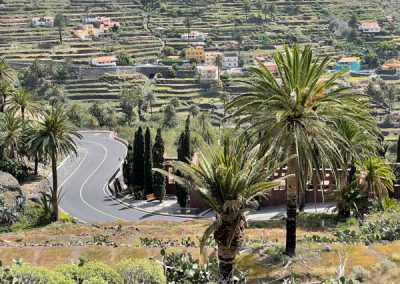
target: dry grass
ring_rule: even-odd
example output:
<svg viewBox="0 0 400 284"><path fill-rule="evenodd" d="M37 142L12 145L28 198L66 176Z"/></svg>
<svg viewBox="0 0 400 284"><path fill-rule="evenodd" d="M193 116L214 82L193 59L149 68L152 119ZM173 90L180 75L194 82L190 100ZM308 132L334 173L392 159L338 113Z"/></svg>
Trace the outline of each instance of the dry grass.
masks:
<svg viewBox="0 0 400 284"><path fill-rule="evenodd" d="M52 267L61 262L67 263L79 261L79 257L102 261L109 264L115 263L121 259L133 257L151 257L160 258L160 247L143 247L140 243L140 237L158 238L177 241L174 247L169 248L170 252L187 250L204 261L215 252L211 249L201 256L197 247L184 248L180 244L182 237L189 236L198 244L197 237L201 235L209 223L208 221L188 221L183 223L154 221L137 223L120 223L104 224L100 226L85 225L55 224L39 229L0 235L0 243L5 242L19 247L0 247L0 259L6 264L11 264L13 259L22 259L27 262L37 265ZM280 253L265 251L263 255L256 252L248 252L238 256L237 263L240 268L249 270L252 279L271 279L288 275L292 269L299 276L310 281L325 279L336 275L336 269L346 259L346 274L350 273L354 266L362 266L371 271L375 271L377 263L388 260L400 266L400 242L396 242L384 244L375 244L367 246L363 244L353 245L335 243L331 244L324 244L304 242L298 242L298 256L292 260L292 265L285 269L287 259ZM268 246L272 248L283 247L285 236L284 224L281 220L274 222L262 222L252 223L245 231L249 246L253 246L252 242L261 240L260 247ZM332 237L330 227L313 226L303 220L298 231L298 239L315 234ZM106 235L118 246L86 245L79 245L75 242L93 242L94 236ZM390 271L383 279L388 283L397 277L398 272ZM59 243L70 244L73 240L75 244L68 246L55 246ZM46 244L53 244L53 246L43 246Z"/></svg>

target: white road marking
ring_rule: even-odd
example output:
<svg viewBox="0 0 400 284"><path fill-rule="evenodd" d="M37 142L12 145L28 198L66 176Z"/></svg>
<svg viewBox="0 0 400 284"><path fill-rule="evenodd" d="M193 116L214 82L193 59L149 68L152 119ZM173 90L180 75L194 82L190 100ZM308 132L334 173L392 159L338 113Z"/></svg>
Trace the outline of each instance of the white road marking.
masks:
<svg viewBox="0 0 400 284"><path fill-rule="evenodd" d="M85 154L84 158L82 160L79 164L77 168L69 175L67 177L61 184L58 188L59 191L62 187L72 176L81 166L85 160L87 156L88 152L85 148L82 147L83 151L84 149ZM71 215L72 217L73 215L69 213L63 209L62 209L60 205L59 204L59 208L66 213ZM87 223L82 220L76 217L73 218L75 218L81 222L85 223ZM64 162L68 159L66 158L63 162ZM59 168L61 166L60 164Z"/></svg>
<svg viewBox="0 0 400 284"><path fill-rule="evenodd" d="M103 159L102 161L96 168L89 177L85 180L80 189L80 197L83 202L88 206L93 209L107 216L114 218L118 220L128 221L128 220L118 217L115 216L102 211L91 205L87 202L84 199L82 194L85 185L88 181L96 172L102 165L105 161L107 157L108 153L108 152L107 148L103 145L99 143L92 141L88 140L84 140L90 143L99 145L105 150L105 154Z"/></svg>

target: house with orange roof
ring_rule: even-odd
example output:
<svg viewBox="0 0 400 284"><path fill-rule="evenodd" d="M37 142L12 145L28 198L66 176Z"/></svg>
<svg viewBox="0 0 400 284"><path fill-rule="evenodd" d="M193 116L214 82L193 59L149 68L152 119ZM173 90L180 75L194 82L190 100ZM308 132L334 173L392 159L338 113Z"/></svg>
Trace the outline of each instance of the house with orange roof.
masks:
<svg viewBox="0 0 400 284"><path fill-rule="evenodd" d="M336 64L335 69L339 71L347 69L348 70L357 72L361 70L361 62L360 58L356 57L344 57L337 61Z"/></svg>
<svg viewBox="0 0 400 284"><path fill-rule="evenodd" d="M359 26L359 30L363 32L364 33L379 33L381 30L381 28L378 22L376 21L369 21L367 22L362 22Z"/></svg>
<svg viewBox="0 0 400 284"><path fill-rule="evenodd" d="M216 66L198 66L197 69L197 73L201 82L212 82L218 79L218 67Z"/></svg>
<svg viewBox="0 0 400 284"><path fill-rule="evenodd" d="M109 57L99 57L92 59L91 63L93 66L100 67L113 67L117 66L117 61L118 61L117 57L111 56Z"/></svg>
<svg viewBox="0 0 400 284"><path fill-rule="evenodd" d="M390 60L382 65L382 69L387 70L393 71L395 75L396 75L400 76L400 60Z"/></svg>
<svg viewBox="0 0 400 284"><path fill-rule="evenodd" d="M111 29L115 27L119 27L121 23L112 21L110 18L104 17L98 17L94 18L85 18L83 21L83 26L79 29L75 30L73 33L74 35L83 40L87 40L92 38L96 38L100 36L105 36L109 34Z"/></svg>

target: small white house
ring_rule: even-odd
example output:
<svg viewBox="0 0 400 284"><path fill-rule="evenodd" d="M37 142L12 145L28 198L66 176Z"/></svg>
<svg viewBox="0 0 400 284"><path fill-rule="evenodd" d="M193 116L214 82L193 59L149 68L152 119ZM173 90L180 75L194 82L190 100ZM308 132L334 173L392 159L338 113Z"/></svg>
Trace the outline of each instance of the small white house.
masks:
<svg viewBox="0 0 400 284"><path fill-rule="evenodd" d="M32 18L31 23L36 26L54 26L54 17L34 17L36 18Z"/></svg>
<svg viewBox="0 0 400 284"><path fill-rule="evenodd" d="M199 66L197 67L197 71L200 81L201 82L212 82L218 79L218 67L216 66Z"/></svg>
<svg viewBox="0 0 400 284"><path fill-rule="evenodd" d="M192 31L188 34L189 33L185 33L181 34L181 39L187 41L205 41L208 35L208 33L205 33L196 31Z"/></svg>
<svg viewBox="0 0 400 284"><path fill-rule="evenodd" d="M100 67L113 67L117 66L117 61L119 60L115 57L100 57L92 59L91 63L93 66Z"/></svg>
<svg viewBox="0 0 400 284"><path fill-rule="evenodd" d="M381 30L381 28L377 21L373 21L371 22L362 22L359 26L359 30L363 32L364 33L379 33Z"/></svg>
<svg viewBox="0 0 400 284"><path fill-rule="evenodd" d="M227 53L223 55L224 68L237 68L239 65L239 61L238 56L234 53Z"/></svg>

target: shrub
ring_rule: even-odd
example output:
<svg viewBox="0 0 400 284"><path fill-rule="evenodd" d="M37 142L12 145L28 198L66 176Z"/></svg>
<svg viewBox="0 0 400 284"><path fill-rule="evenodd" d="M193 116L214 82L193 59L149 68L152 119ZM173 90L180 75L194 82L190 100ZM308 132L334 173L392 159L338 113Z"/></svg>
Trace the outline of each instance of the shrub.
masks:
<svg viewBox="0 0 400 284"><path fill-rule="evenodd" d="M54 272L41 267L35 267L24 264L22 265L16 265L11 268L11 274L13 275L15 283L23 283L21 284L30 283L36 283L57 284L76 284L76 282L70 279L67 279L65 276L58 272Z"/></svg>
<svg viewBox="0 0 400 284"><path fill-rule="evenodd" d="M73 217L69 214L64 212L60 212L58 219L58 221L62 222L63 223L73 223L74 221Z"/></svg>
<svg viewBox="0 0 400 284"><path fill-rule="evenodd" d="M58 264L60 265L56 266L55 271L60 273L66 277L66 278L75 280L77 283L81 283L82 282L82 278L80 277L84 274L83 273L82 267L79 266L75 264Z"/></svg>
<svg viewBox="0 0 400 284"><path fill-rule="evenodd" d="M355 266L349 276L349 278L356 280L363 283L371 277L371 272L363 267L361 266Z"/></svg>
<svg viewBox="0 0 400 284"><path fill-rule="evenodd" d="M99 262L93 261L89 261L91 262L86 262L82 267L82 272L81 279L85 280L89 280L92 278L100 278L104 280L109 284L118 284L123 283L123 280L116 270L105 264Z"/></svg>
<svg viewBox="0 0 400 284"><path fill-rule="evenodd" d="M20 182L25 180L28 175L28 168L24 165L21 164L16 161L9 159L1 159L0 162L0 171L6 172L12 175Z"/></svg>
<svg viewBox="0 0 400 284"><path fill-rule="evenodd" d="M145 259L126 259L118 262L116 266L116 270L122 275L126 283L146 283L159 284L166 283L166 278L164 274L163 267L157 263L153 260Z"/></svg>
<svg viewBox="0 0 400 284"><path fill-rule="evenodd" d="M51 215L49 212L45 212L41 206L33 205L35 206L30 206L25 209L23 213L24 214L21 214L19 219L16 223L11 226L12 230L14 231L33 228L47 225L47 224L51 223Z"/></svg>

